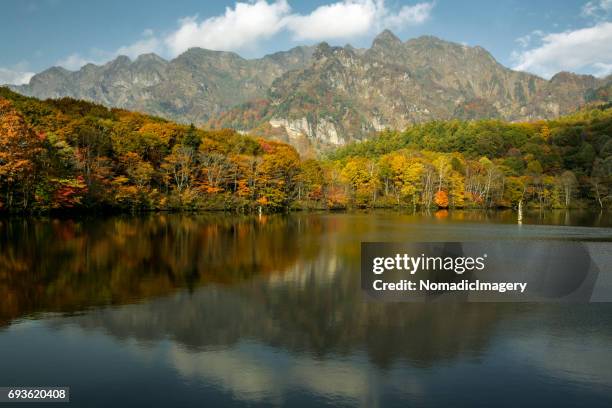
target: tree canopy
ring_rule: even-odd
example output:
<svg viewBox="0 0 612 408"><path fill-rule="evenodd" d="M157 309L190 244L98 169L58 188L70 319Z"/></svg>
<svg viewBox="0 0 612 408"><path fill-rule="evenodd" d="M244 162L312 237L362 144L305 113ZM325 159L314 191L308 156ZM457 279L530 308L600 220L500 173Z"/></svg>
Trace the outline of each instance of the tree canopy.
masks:
<svg viewBox="0 0 612 408"><path fill-rule="evenodd" d="M66 209L139 211L144 210L196 210L219 209L277 211L291 208L404 207L477 208L518 206L519 202L540 207L609 206L612 180L612 111L610 107L592 108L556 120L525 123L509 123L497 120L463 121L435 121L412 126L403 131L383 131L366 141L345 146L320 159L303 159L289 144L241 134L231 129L207 130L175 123L155 117L66 98L42 101L19 95L0 87L0 212L36 212Z"/></svg>

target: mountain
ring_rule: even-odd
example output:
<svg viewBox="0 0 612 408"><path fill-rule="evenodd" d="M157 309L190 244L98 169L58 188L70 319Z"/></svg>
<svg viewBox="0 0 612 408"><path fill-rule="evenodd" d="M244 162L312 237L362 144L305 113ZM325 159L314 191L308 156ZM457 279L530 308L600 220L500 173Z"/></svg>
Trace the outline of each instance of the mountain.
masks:
<svg viewBox="0 0 612 408"><path fill-rule="evenodd" d="M314 52L311 65L300 69L289 71L273 82L266 100L248 103L227 112L212 122L212 126L230 126L240 129L258 129L261 133L284 134L295 145L303 135L321 145L340 145L355 139L365 139L371 132L387 128L401 129L412 123L438 119L463 119L496 118L513 121L553 118L572 112L587 102L586 98L605 82L590 75L579 75L562 72L547 80L527 73L514 71L502 66L485 49L448 42L429 36L422 37L403 42L388 30L376 37L370 49L358 51L351 47L332 47L325 43L320 44ZM251 118L260 118L254 123Z"/></svg>
<svg viewBox="0 0 612 408"><path fill-rule="evenodd" d="M612 75L605 78L603 85L598 88L592 90L587 93L586 98L587 102L597 102L612 103Z"/></svg>
<svg viewBox="0 0 612 408"><path fill-rule="evenodd" d="M335 47L322 43L314 47L301 47L252 60L244 59L234 53L193 48L169 62L153 54L143 55L134 61L122 56L102 66L87 65L75 73L55 67L34 76L28 85L12 87L17 92L41 98L68 96L149 113L178 121L205 124L212 128L229 127L291 142L302 151L312 148L321 149L367 138L371 133L388 127L399 129L411 124L430 120L494 118L517 121L554 118L571 112L606 93L607 80L564 72L548 80L527 73L514 71L501 65L485 49L449 42L428 35L403 42L386 29L375 38L369 49L358 49L351 46Z"/></svg>
<svg viewBox="0 0 612 408"><path fill-rule="evenodd" d="M35 75L27 85L10 87L14 90L27 96L46 98L70 97L100 103L110 107L117 107L144 112L183 122L205 123L210 117L233 106L254 98L264 97L273 80L289 70L307 65L315 48L302 46L283 52L279 52L259 59L247 60L234 53L192 48L171 61L167 61L154 54L145 54L132 61L124 55L101 66L89 64L74 72L58 67L54 67Z"/></svg>

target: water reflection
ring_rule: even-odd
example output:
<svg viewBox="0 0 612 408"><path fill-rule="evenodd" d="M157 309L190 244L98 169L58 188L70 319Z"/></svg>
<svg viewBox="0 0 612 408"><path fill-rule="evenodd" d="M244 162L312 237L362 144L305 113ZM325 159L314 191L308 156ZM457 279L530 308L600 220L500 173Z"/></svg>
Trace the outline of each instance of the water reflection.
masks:
<svg viewBox="0 0 612 408"><path fill-rule="evenodd" d="M272 281L299 281L307 278L302 269L310 267L331 278L339 271L356 270L360 241L388 241L429 240L566 238L570 239L611 240L612 234L610 228L596 228L556 226L514 225L512 212L491 213L466 211L449 213L442 218L424 214L378 213L374 216L366 214L303 214L254 217L230 215L153 215L146 217L116 217L101 219L59 220L38 220L22 219L0 220L0 295L4 301L0 304L0 324L6 324L13 318L41 311L76 311L93 306L125 303L166 294L183 287L192 288L211 283L231 284L265 274ZM599 214L577 213L571 219L580 220L583 225L605 225L606 216ZM552 218L566 216L550 214Z"/></svg>
<svg viewBox="0 0 612 408"><path fill-rule="evenodd" d="M110 377L118 368L117 354L132 365L122 369L149 384L156 380L182 394L186 406L198 401L218 401L217 405L242 404L278 404L299 406L301 401L368 406L386 405L480 405L504 392L508 382L526 393L510 395L498 405L517 406L555 392L559 406L578 398L587 405L612 403L612 307L605 305L456 304L406 304L365 302L360 290L359 243L363 241L565 238L608 241L612 235L599 215L591 221L601 228L531 225L526 212L523 226L516 226L511 213L450 212L442 216L385 212L374 214L296 214L288 216L248 217L221 215L153 215L148 217L69 220L3 221L0 227L0 321L0 357L9 369L0 374L0 383L20 383L33 376L23 368L52 367L52 356L45 354L29 360L38 348L45 347L60 355L84 348L80 361L38 381L66 381L83 390L93 364L98 375ZM148 387L147 396L133 395L134 400L160 404L167 395L163 388ZM134 378L108 380L119 389ZM99 407L109 403L97 394ZM18 320L27 316L36 322ZM47 312L68 312L52 316Z"/></svg>
<svg viewBox="0 0 612 408"><path fill-rule="evenodd" d="M43 221L17 220L4 221L0 226L0 295L3 301L0 307L0 324L6 323L12 318L39 311L73 311L97 305L118 304L165 294L179 287L193 288L205 283L218 282L229 284L260 274L281 273L296 261L298 256L306 259L316 255L317 249L311 238L315 238L321 227L316 218L298 219L275 217L254 218L248 217L155 215L141 218L123 218Z"/></svg>
<svg viewBox="0 0 612 408"><path fill-rule="evenodd" d="M275 288L264 284L246 285L238 290L222 288L205 288L190 294L185 292L137 305L92 311L85 314L50 321L53 326L72 325L76 324L85 329L99 329L119 339L133 338L145 342L169 339L179 344L186 350L195 352L232 346L246 339L294 352L306 352L322 359L330 355L348 355L360 351L380 368L387 368L400 359L423 368L445 359L451 359L459 355L477 357L485 348L496 323L507 314L518 315L521 310L497 304L484 308L474 304L464 305L412 305L365 303L361 301L358 283L335 281L331 286L320 287L314 282L304 288Z"/></svg>

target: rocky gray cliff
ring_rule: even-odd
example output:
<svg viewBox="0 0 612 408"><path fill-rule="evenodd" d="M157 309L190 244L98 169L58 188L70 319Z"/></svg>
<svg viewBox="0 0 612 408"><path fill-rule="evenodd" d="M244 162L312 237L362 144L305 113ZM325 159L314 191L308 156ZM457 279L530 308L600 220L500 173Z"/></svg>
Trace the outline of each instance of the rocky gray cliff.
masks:
<svg viewBox="0 0 612 408"><path fill-rule="evenodd" d="M285 134L288 141L295 142L301 134L322 145L340 145L356 139L363 139L373 132L386 128L401 129L412 123L438 119L464 119L497 118L512 121L551 118L572 112L587 102L587 97L604 84L604 80L589 76L562 72L547 80L527 73L514 71L501 65L483 48L466 46L427 36L403 42L388 30L376 37L371 47L366 50L357 50L351 47L332 47L324 43L316 48L309 66L287 72L273 82L266 100L245 104L223 114L213 125L249 129L259 129L262 133Z"/></svg>
<svg viewBox="0 0 612 408"><path fill-rule="evenodd" d="M48 98L71 97L101 103L107 106L140 111L182 122L205 123L209 118L250 99L265 97L272 81L287 71L307 65L314 51L314 47L297 47L285 52L280 52L257 59L247 60L234 53L192 48L171 61L167 61L154 54L145 54L132 61L124 55L101 66L89 64L74 72L56 66L34 76L29 84L10 87L14 90L25 95L44 99Z"/></svg>

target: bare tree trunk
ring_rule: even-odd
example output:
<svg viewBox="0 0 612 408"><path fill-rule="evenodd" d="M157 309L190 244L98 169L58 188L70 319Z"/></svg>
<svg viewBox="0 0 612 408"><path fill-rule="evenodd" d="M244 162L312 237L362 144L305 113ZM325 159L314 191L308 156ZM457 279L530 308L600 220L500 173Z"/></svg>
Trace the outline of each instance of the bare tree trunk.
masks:
<svg viewBox="0 0 612 408"><path fill-rule="evenodd" d="M599 189L598 184L600 183L595 182L595 187L597 199L601 209L603 209L603 205L599 191Z"/></svg>

